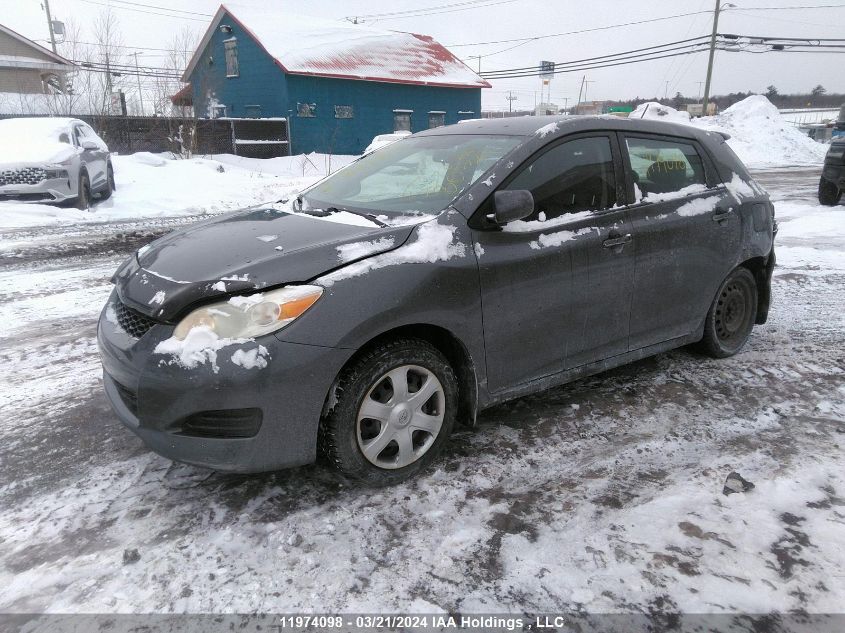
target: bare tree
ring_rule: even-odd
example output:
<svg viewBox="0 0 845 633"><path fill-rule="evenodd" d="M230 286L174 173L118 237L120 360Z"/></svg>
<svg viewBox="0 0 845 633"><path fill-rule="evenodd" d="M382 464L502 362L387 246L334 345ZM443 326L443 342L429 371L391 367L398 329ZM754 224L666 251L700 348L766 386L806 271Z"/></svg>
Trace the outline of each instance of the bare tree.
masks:
<svg viewBox="0 0 845 633"><path fill-rule="evenodd" d="M87 95L89 112L98 115L113 114L112 101L112 94L123 87L127 82L127 58L124 52L123 41L117 18L111 9L105 9L98 14L93 23L94 44L90 48L85 63L90 65L85 77L85 91Z"/></svg>

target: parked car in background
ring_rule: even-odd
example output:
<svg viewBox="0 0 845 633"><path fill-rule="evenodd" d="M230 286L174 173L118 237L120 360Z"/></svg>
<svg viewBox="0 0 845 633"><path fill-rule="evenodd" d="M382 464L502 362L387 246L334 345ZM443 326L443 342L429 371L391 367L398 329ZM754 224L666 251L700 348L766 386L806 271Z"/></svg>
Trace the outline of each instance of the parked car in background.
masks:
<svg viewBox="0 0 845 633"><path fill-rule="evenodd" d="M69 203L86 210L95 196L101 199L109 198L115 189L114 174L107 145L88 124L78 119L50 117L0 119L0 200L40 203Z"/></svg>
<svg viewBox="0 0 845 633"><path fill-rule="evenodd" d="M113 276L115 287L99 319L98 334L106 393L119 419L154 450L170 458L223 471L257 472L310 463L320 452L345 475L372 484L394 483L409 477L436 457L457 421L472 425L479 410L693 342L712 357L727 357L741 351L755 325L767 321L774 254L775 208L726 143L726 135L678 124L606 117L523 117L469 122L427 130L364 156L290 200L234 212L170 233L126 260Z"/></svg>
<svg viewBox="0 0 845 633"><path fill-rule="evenodd" d="M406 137L411 135L411 132L405 131L401 131L392 133L377 135L363 152L366 154L391 144Z"/></svg>
<svg viewBox="0 0 845 633"><path fill-rule="evenodd" d="M845 190L845 135L833 138L826 156L818 190L818 198L820 203L827 206L832 206L839 203Z"/></svg>

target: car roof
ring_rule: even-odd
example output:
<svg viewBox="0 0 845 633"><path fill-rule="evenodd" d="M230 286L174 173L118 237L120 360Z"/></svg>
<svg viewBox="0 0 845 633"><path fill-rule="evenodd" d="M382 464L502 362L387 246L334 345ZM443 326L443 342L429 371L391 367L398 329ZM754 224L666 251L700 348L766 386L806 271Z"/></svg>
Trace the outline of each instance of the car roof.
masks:
<svg viewBox="0 0 845 633"><path fill-rule="evenodd" d="M650 119L637 119L625 118L609 115L588 116L578 115L527 116L467 120L452 125L435 128L418 133L413 136L428 136L462 134L479 134L525 136L529 137L543 130L549 130L545 135L549 139L567 133L598 130L633 131L701 139L714 133L689 125L659 121Z"/></svg>

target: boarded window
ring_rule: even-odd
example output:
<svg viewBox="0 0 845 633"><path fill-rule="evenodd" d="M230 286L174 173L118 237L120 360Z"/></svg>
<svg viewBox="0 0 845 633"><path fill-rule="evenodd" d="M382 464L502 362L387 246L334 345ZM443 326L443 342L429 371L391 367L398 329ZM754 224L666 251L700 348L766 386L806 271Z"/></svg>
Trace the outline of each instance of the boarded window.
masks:
<svg viewBox="0 0 845 633"><path fill-rule="evenodd" d="M445 125L445 112L433 111L429 113L429 128L435 128L440 127Z"/></svg>
<svg viewBox="0 0 845 633"><path fill-rule="evenodd" d="M234 38L224 41L224 45L226 65L226 73L227 77L238 77L239 73L238 52L236 39Z"/></svg>
<svg viewBox="0 0 845 633"><path fill-rule="evenodd" d="M354 111L353 106L345 105L335 105L335 118L340 119L352 119L354 116Z"/></svg>
<svg viewBox="0 0 845 633"><path fill-rule="evenodd" d="M394 132L404 131L411 132L411 115L412 111L402 111L394 110Z"/></svg>
<svg viewBox="0 0 845 633"><path fill-rule="evenodd" d="M297 117L312 118L316 117L316 104L312 103L297 103Z"/></svg>

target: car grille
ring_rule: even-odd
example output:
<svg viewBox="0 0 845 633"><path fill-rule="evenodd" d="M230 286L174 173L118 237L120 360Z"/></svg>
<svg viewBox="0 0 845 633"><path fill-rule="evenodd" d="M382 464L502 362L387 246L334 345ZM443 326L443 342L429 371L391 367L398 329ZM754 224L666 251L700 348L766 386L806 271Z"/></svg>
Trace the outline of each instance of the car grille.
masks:
<svg viewBox="0 0 845 633"><path fill-rule="evenodd" d="M123 330L135 338L139 338L155 325L156 321L126 306L121 301L115 301L114 305L115 313L118 323Z"/></svg>
<svg viewBox="0 0 845 633"><path fill-rule="evenodd" d="M11 185L35 185L46 179L46 173L44 169L36 167L28 167L20 169L0 171L0 186Z"/></svg>

